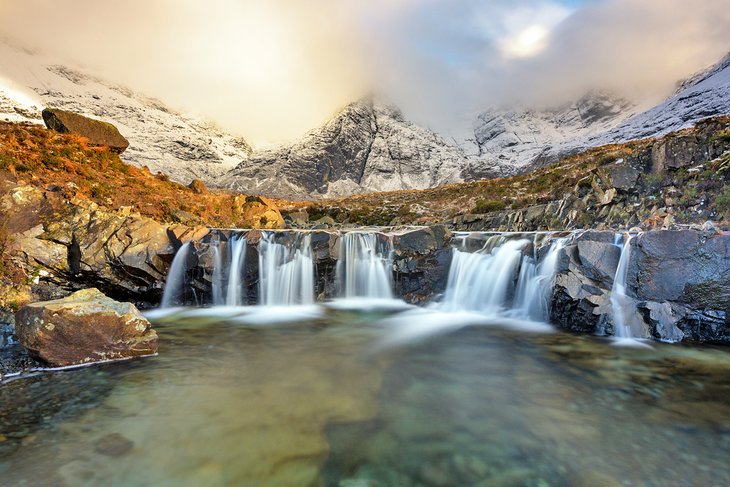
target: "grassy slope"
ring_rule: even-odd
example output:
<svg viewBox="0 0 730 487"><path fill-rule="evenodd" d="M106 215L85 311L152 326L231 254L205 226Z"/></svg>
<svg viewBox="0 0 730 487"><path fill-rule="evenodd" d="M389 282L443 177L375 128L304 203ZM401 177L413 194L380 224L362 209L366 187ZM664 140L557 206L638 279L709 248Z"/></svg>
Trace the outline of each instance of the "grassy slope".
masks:
<svg viewBox="0 0 730 487"><path fill-rule="evenodd" d="M278 202L282 212L291 212L306 208L312 220L322 216L343 217L343 211L352 223L372 225L387 225L398 216L402 223L426 223L443 222L456 216L472 213L484 213L506 209L519 209L560 199L575 192L577 185L584 184L604 166L621 159L645 156L656 140L645 139L621 144L602 146L563 159L556 163L527 174L499 179L483 180L443 186L431 189L362 194L343 198L313 202ZM720 217L728 218L730 209L730 187L727 183L727 168L730 157L728 153L701 172L689 173L684 169L660 175L647 173L640 176L639 185L657 197L662 196L662 187L673 185L684 188L687 200L701 192L709 192ZM697 127L677 132L667 137L697 133ZM714 136L730 138L730 131L724 130ZM713 119L730 125L730 117L720 117Z"/></svg>
<svg viewBox="0 0 730 487"><path fill-rule="evenodd" d="M89 146L84 138L68 134L60 134L35 125L0 122L0 188L28 184L45 190L60 191L67 197L85 198L112 209L127 206L144 215L161 222L178 222L179 209L188 213L202 224L225 227L235 226L240 217L240 205L235 201L242 195L219 191L199 194L187 187L171 181L162 174L153 175L145 168L140 169L126 164L115 154L105 148Z"/></svg>

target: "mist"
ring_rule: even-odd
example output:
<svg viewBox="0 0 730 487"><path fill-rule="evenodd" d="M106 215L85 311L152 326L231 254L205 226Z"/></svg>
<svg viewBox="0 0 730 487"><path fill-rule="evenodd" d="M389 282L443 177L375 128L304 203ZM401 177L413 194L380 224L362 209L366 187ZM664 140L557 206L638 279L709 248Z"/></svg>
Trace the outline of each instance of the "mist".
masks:
<svg viewBox="0 0 730 487"><path fill-rule="evenodd" d="M207 116L259 146L291 140L322 123L341 107L369 92L382 93L413 119L447 135L470 121L475 113L493 105L520 103L535 105L570 101L592 88L608 89L639 101L657 100L671 93L677 81L719 60L730 48L730 0L619 0L585 1L370 0L254 1L213 0L205 3L188 0L101 2L90 0L49 1L39 0L0 0L0 34L72 64L160 99L174 107Z"/></svg>

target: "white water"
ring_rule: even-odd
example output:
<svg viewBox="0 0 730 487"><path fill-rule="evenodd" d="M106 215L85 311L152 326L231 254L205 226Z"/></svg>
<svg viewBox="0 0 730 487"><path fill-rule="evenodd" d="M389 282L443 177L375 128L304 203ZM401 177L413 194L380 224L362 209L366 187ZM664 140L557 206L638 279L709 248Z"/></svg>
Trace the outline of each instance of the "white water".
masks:
<svg viewBox="0 0 730 487"><path fill-rule="evenodd" d="M507 300L510 291L514 289L517 275L523 255L523 249L530 242L526 239L508 240L494 248L490 250L494 240L490 239L481 250L471 253L460 250L454 249L447 287L441 307L445 311L474 311L494 313L501 311L508 305Z"/></svg>
<svg viewBox="0 0 730 487"><path fill-rule="evenodd" d="M178 300L182 299L183 289L187 268L187 263L190 252L190 242L186 242L177 251L170 267L166 281L160 308L171 308Z"/></svg>
<svg viewBox="0 0 730 487"><path fill-rule="evenodd" d="M225 304L223 297L223 265L220 248L220 242L218 242L214 245L212 245L213 253L213 261L214 263L213 268L212 283L213 305L216 306L220 306Z"/></svg>
<svg viewBox="0 0 730 487"><path fill-rule="evenodd" d="M636 306L634 300L627 294L626 283L631 255L631 243L633 236L627 235L623 244L621 254L614 279L610 299L614 329L614 335L617 339L629 342L637 338L646 338L647 334L645 324L637 318ZM617 236L616 245L620 245L620 236Z"/></svg>
<svg viewBox="0 0 730 487"><path fill-rule="evenodd" d="M229 250L231 258L228 270L228 283L225 304L228 306L241 306L244 302L243 282L244 280L243 275L245 264L247 241L244 235L232 236L229 242Z"/></svg>
<svg viewBox="0 0 730 487"><path fill-rule="evenodd" d="M259 268L260 304L269 306L276 305L313 304L315 300L314 291L314 264L312 256L311 236L307 234L298 234L299 244L288 246L274 241L275 233L265 233L259 242Z"/></svg>
<svg viewBox="0 0 730 487"><path fill-rule="evenodd" d="M337 278L339 293L342 297L351 298L359 297L370 298L381 298L385 299L393 297L392 286L392 241L383 242L378 239L378 234L372 233L351 232L341 236L339 246L339 259L337 265Z"/></svg>
<svg viewBox="0 0 730 487"><path fill-rule="evenodd" d="M531 257L527 256L523 257L513 308L513 315L520 317L545 322L549 320L550 312L550 298L552 293L558 258L560 251L565 245L567 239L561 238L553 241L545 257L536 265L537 255Z"/></svg>

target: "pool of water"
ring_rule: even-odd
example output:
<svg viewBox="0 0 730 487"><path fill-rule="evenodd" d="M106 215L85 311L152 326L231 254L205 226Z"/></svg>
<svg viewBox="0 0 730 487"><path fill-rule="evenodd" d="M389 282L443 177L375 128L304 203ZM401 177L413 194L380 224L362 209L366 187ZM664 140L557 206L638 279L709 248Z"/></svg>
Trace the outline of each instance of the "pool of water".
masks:
<svg viewBox="0 0 730 487"><path fill-rule="evenodd" d="M497 322L475 315L433 313L396 306L348 303L327 308L190 310L168 316L155 316L161 349L157 357L24 377L0 385L0 485L301 486L367 487L386 486L730 486L730 352L720 348L654 344L649 348L616 347L609 340L550 332L544 327L509 321Z"/></svg>

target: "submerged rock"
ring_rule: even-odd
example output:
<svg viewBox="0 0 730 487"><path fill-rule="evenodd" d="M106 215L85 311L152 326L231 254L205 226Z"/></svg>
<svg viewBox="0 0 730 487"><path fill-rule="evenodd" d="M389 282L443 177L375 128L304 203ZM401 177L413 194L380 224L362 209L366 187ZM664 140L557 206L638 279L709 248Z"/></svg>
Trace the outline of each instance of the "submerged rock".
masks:
<svg viewBox="0 0 730 487"><path fill-rule="evenodd" d="M42 115L44 122L49 129L62 133L71 133L87 138L91 144L96 145L109 147L113 152L120 154L126 150L129 145L127 139L123 137L115 126L109 123L93 119L71 112L58 109L48 108L43 110Z"/></svg>
<svg viewBox="0 0 730 487"><path fill-rule="evenodd" d="M157 350L157 335L149 323L131 303L123 303L112 300L93 288L77 292L65 298L26 305L16 313L16 332L20 342L31 355L52 366L57 367L75 365L155 354Z"/></svg>

